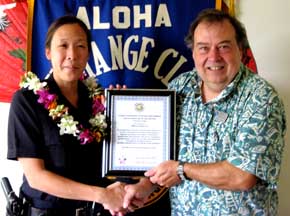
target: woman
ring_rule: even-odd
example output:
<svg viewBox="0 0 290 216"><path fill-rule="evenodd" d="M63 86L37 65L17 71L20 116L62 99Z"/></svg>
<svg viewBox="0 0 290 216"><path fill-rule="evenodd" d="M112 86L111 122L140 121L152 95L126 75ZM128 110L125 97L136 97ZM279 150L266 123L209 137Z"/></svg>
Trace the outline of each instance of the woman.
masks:
<svg viewBox="0 0 290 216"><path fill-rule="evenodd" d="M72 16L65 16L56 20L49 28L46 39L46 56L52 66L52 72L49 78L41 83L34 74L28 72L22 80L21 86L25 87L16 92L12 101L9 115L8 136L8 159L17 160L21 163L24 173L23 183L19 192L30 204L28 215L73 215L90 215L83 212L90 212L92 203L96 201L96 209L102 209L102 205L112 213L123 211L121 207L124 194L124 185L118 182L113 184L101 178L101 155L102 147L100 142L103 136L106 125L102 115L103 107L100 102L99 89L95 82L83 81L83 73L90 54L90 34L85 24L77 18ZM103 213L97 215L110 215L109 211L98 210ZM95 126L91 125L91 121L95 121ZM86 87L85 82L92 88Z"/></svg>

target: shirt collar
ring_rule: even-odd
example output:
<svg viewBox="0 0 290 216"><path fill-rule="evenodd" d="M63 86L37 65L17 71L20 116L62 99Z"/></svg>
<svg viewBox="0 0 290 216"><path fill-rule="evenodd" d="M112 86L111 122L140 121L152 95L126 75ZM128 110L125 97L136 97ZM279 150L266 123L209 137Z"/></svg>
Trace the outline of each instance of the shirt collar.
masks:
<svg viewBox="0 0 290 216"><path fill-rule="evenodd" d="M217 97L207 103L215 103L220 101L224 99L230 95L236 88L242 76L245 72L245 67L242 63L237 74L231 83L223 90L222 91ZM201 80L199 77L199 89L201 89Z"/></svg>

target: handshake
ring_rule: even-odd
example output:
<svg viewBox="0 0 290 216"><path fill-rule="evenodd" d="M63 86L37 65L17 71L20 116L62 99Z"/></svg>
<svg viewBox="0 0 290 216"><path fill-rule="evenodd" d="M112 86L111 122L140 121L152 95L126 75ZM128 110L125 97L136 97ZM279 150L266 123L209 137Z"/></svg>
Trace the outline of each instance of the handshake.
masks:
<svg viewBox="0 0 290 216"><path fill-rule="evenodd" d="M150 194L156 189L157 185L156 186L151 183L149 179L145 178L141 178L139 182L135 184L127 184L120 182L116 182L110 185L105 189L105 193L103 197L102 203L105 209L109 210L112 215L123 216L127 214L128 212L132 212L137 209L143 206L147 201Z"/></svg>
<svg viewBox="0 0 290 216"><path fill-rule="evenodd" d="M127 212L132 212L138 208L142 207L147 201L151 193L155 191L159 187L165 186L167 188L180 183L180 179L176 173L177 161L165 161L149 171L145 172L145 177L141 178L138 183L134 184L127 184L119 182L115 182L104 189L103 199L100 203L104 206L105 209L109 210L112 215L117 216L124 216Z"/></svg>

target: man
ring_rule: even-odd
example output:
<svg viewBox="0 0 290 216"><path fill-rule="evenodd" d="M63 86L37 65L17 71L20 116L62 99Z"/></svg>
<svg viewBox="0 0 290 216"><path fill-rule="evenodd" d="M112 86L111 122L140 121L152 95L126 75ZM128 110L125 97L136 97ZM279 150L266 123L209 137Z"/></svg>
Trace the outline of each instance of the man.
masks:
<svg viewBox="0 0 290 216"><path fill-rule="evenodd" d="M285 114L282 102L273 87L260 77L252 72L241 63L244 46L247 42L246 31L240 22L226 13L213 9L206 9L200 13L196 20L192 23L186 40L187 44L192 50L192 56L195 63L195 69L179 76L170 83L169 88L177 91L177 125L179 153L179 161L166 161L145 173L153 184L170 187L170 192L172 215L277 215L278 198L277 193L277 186L286 129ZM144 198L145 193L141 191L141 187L133 186L126 186L127 193L124 203L124 207L128 206L129 202Z"/></svg>

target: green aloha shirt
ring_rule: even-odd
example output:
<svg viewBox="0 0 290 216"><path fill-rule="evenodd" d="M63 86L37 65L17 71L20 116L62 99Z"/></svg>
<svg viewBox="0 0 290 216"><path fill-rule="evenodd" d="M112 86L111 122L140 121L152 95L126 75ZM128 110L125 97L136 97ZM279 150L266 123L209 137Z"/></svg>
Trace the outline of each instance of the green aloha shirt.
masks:
<svg viewBox="0 0 290 216"><path fill-rule="evenodd" d="M179 153L179 160L196 164L213 163L226 160L233 165L258 177L258 182L252 189L245 191L234 191L215 189L194 180L186 180L170 189L172 216L198 216L205 215L209 216L230 215L268 215L272 216L277 215L278 198L277 193L277 185L281 162L286 127L284 107L277 93L272 86L259 76L251 71L241 64L240 70L235 78L221 93L218 98L203 104L200 91L201 81L196 70L184 73L173 80L169 85L169 89L177 90L177 130Z"/></svg>

